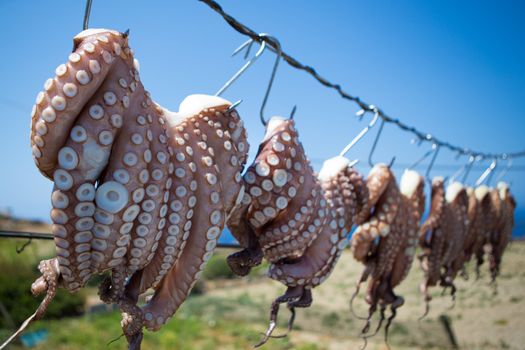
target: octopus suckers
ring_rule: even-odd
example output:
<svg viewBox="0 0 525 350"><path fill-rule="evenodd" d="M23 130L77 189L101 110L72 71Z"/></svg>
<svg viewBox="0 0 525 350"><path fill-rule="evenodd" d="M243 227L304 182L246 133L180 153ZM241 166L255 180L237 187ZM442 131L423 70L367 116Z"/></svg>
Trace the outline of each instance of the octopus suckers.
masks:
<svg viewBox="0 0 525 350"><path fill-rule="evenodd" d="M128 200L128 192L126 188L121 184L117 182L113 181L108 181L97 188L95 199L98 207L110 213L115 213L123 209L126 204Z"/></svg>

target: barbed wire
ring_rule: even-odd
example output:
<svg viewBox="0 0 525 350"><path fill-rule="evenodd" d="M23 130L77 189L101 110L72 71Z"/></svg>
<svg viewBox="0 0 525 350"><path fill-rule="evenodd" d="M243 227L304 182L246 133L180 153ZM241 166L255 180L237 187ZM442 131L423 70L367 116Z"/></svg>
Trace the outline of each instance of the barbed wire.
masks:
<svg viewBox="0 0 525 350"><path fill-rule="evenodd" d="M270 36L263 36L247 26L240 22L235 18L223 10L220 4L213 0L199 0L207 5L216 12L234 29L241 34L249 37L253 40L259 43L265 42L272 48L274 53L279 51L283 60L296 69L304 71L313 77L320 83L326 87L337 91L340 96L357 104L362 109L357 113L360 117L367 113L378 113L380 118L385 122L395 125L402 130L411 133L421 141L429 142L441 148L445 148L460 155L466 155L474 157L478 160L487 159L500 159L505 160L511 158L525 157L525 150L507 153L489 153L472 150L468 148L455 145L440 139L429 133L423 132L415 128L404 123L398 119L388 115L382 110L375 105L367 103L358 96L354 96L344 91L340 84L334 83L328 80L319 74L315 68L302 63L279 47L278 40Z"/></svg>

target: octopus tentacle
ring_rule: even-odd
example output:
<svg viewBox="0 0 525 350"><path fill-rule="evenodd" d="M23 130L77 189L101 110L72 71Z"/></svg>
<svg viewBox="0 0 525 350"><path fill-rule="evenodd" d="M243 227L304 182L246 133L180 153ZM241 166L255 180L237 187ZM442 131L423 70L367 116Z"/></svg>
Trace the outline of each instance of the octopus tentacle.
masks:
<svg viewBox="0 0 525 350"><path fill-rule="evenodd" d="M127 45L127 40L117 32L105 30L89 30L80 33L75 38L75 50L69 56L68 62L57 67L55 77L47 80L44 86L44 90L38 94L32 114L31 129L31 144L36 165L43 174L50 179L53 179L58 160L60 150L69 136L77 117L104 81L114 62L113 55L116 45L122 46Z"/></svg>
<svg viewBox="0 0 525 350"><path fill-rule="evenodd" d="M369 195L368 205L370 209L374 208L374 212L368 217L366 222L356 228L352 237L351 250L355 259L359 261L365 261L371 249L373 242L381 236L388 236L391 230L396 214L398 207L397 200L395 182L393 182L393 176L387 166L383 164L379 164L372 169L367 180L367 184Z"/></svg>
<svg viewBox="0 0 525 350"><path fill-rule="evenodd" d="M270 321L269 326L263 338L260 342L255 345L254 344L254 348L260 347L268 341L272 334L277 324L277 318L280 304L292 302L301 299L305 291L304 287L300 286L296 286L294 287L290 287L286 290L285 294L275 299L272 303L270 314Z"/></svg>
<svg viewBox="0 0 525 350"><path fill-rule="evenodd" d="M419 228L419 222L424 209L424 178L413 171L406 171L401 180L400 188L397 187L394 177L386 165L376 165L369 176L367 182L376 183L375 189L368 186L371 190L369 195L375 197L372 215L356 229L359 234L354 244L354 236L352 240L352 245L361 248L352 250L357 260L365 261L365 269L352 298L356 295L362 282L369 280L365 301L370 305L368 314L362 333L366 346L368 338L376 334L382 328L386 309L389 305L394 314L386 319L385 334L388 334L389 326L395 316L395 309L403 304L403 299L395 294L393 290L407 275L413 261ZM376 329L372 334L368 334L372 318L379 305L380 311L380 319ZM381 225L389 228L382 234L375 231ZM382 189L382 194L375 193L377 188Z"/></svg>
<svg viewBox="0 0 525 350"><path fill-rule="evenodd" d="M191 226L187 224L187 243L178 260L156 288L155 293L143 310L146 327L151 330L156 330L175 312L184 300L196 281L212 254L225 221L226 216L231 210L232 203L228 203L229 208L220 200L221 186L221 177L225 176L224 182L230 181L228 175L240 192L240 177L236 176L238 171L230 171L226 168L222 169L222 164L216 163L209 155L213 155L214 150L203 137L195 123L184 126L184 122L181 126L187 130L191 145L197 145L186 150L188 155L195 162L190 162L190 169L196 174L196 188L187 189L178 187L180 192L191 191L199 198L196 204ZM222 118L229 105L224 105L216 108L205 109L202 113L205 123L214 118L217 112ZM227 145L222 152L232 151L232 145Z"/></svg>
<svg viewBox="0 0 525 350"><path fill-rule="evenodd" d="M33 322L42 318L57 292L58 285L61 281L60 271L58 262L56 258L40 261L38 268L42 275L32 284L31 289L32 293L36 296L44 292L47 293L35 312L24 321L17 331L10 336L5 342L0 345L0 350L3 349L20 334Z"/></svg>
<svg viewBox="0 0 525 350"><path fill-rule="evenodd" d="M170 178L174 166L171 160L173 149L168 145L166 133L163 126L166 122L163 115L147 114L146 117L149 127L145 135L141 135L144 143L149 142L148 148L143 156L147 163L146 170L150 178L143 184L144 196L140 204L140 212L134 220L133 229L130 233L130 242L126 258L129 274L146 267L153 258L161 240L166 238L165 231L168 208L169 191L174 181ZM137 142L142 141L138 136L136 140L132 139L137 135L133 133L131 142Z"/></svg>
<svg viewBox="0 0 525 350"><path fill-rule="evenodd" d="M352 225L352 216L349 221L346 216L347 210L345 203L350 203L349 210L355 207L355 199L353 191L343 191L344 187L352 188L347 175L349 160L342 157L336 157L325 161L319 175L322 184L324 201L312 221L318 221L319 232L316 240L308 247L300 258L293 261L286 261L275 263L270 267L269 276L289 286L300 285L306 285L314 287L322 283L328 278L344 248L348 245L347 235ZM346 202L343 196L345 192L350 198ZM326 203L324 208L323 203Z"/></svg>
<svg viewBox="0 0 525 350"><path fill-rule="evenodd" d="M302 295L299 299L287 302L287 307L290 311L290 317L287 325L287 329L285 333L280 335L271 335L270 338L283 338L287 337L292 330L296 315L295 308L306 308L310 307L313 301L311 289L305 289Z"/></svg>
<svg viewBox="0 0 525 350"><path fill-rule="evenodd" d="M77 290L86 283L93 271L91 266L94 220L96 209L99 205L94 186L95 182L106 167L115 136L120 129L112 125L110 116L122 114L123 108L116 101L114 77L114 73L110 72L100 86L99 90L87 103L76 120L68 139L58 153L58 164L54 174L55 184L52 197L53 209L51 213L51 217L54 223L53 230L61 271L67 288L72 291ZM107 98L107 94L111 94L111 98Z"/></svg>

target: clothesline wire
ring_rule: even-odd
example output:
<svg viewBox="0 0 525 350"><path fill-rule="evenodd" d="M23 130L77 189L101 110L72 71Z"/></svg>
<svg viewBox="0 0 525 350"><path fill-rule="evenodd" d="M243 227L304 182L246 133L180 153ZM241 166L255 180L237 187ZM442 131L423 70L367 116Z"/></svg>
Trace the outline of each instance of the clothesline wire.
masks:
<svg viewBox="0 0 525 350"><path fill-rule="evenodd" d="M31 239L46 240L53 240L54 238L53 234L49 233L38 232L9 230L0 230L0 238L13 238L26 239L33 240ZM217 247L222 248L239 248L240 246L236 243L217 243Z"/></svg>
<svg viewBox="0 0 525 350"><path fill-rule="evenodd" d="M438 146L441 148L445 148L460 155L467 155L475 157L479 160L486 159L500 159L505 160L511 158L525 157L525 150L515 152L493 153L489 153L472 150L468 148L455 145L440 139L429 133L423 132L412 126L406 124L399 120L388 115L382 110L375 105L367 103L358 96L354 96L344 91L340 84L334 83L328 80L319 74L315 68L304 64L292 56L281 49L281 58L292 67L306 72L313 77L320 83L326 87L337 91L342 98L353 102L358 105L361 109L357 114L361 116L366 113L378 113L380 118L385 122L396 125L399 128L414 135L421 141L429 142ZM223 10L220 4L213 0L199 0L207 5L218 14L234 29L239 33L249 37L260 44L264 42L272 48L275 54L278 50L279 45L274 37L268 36L262 36L252 29L240 22L235 18Z"/></svg>

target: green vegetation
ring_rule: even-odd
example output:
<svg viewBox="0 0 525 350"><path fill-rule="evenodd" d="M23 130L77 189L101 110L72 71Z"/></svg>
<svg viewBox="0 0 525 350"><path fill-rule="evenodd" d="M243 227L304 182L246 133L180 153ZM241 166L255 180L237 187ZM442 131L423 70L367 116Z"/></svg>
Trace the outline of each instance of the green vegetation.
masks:
<svg viewBox="0 0 525 350"><path fill-rule="evenodd" d="M37 268L38 260L35 253L36 247L30 246L20 254L16 253L17 242L5 240L0 250L0 286L0 301L11 317L0 317L0 328L4 328L19 324L22 322L36 310L43 296L36 298L31 294L30 289L31 285L40 274ZM46 313L46 318L50 319L68 316L73 316L80 315L83 311L85 299L84 293L71 294L62 289L60 289Z"/></svg>
<svg viewBox="0 0 525 350"><path fill-rule="evenodd" d="M226 256L222 254L214 254L209 260L204 270L202 275L204 279L210 280L219 279L231 279L235 277L234 273L230 269L226 261Z"/></svg>

